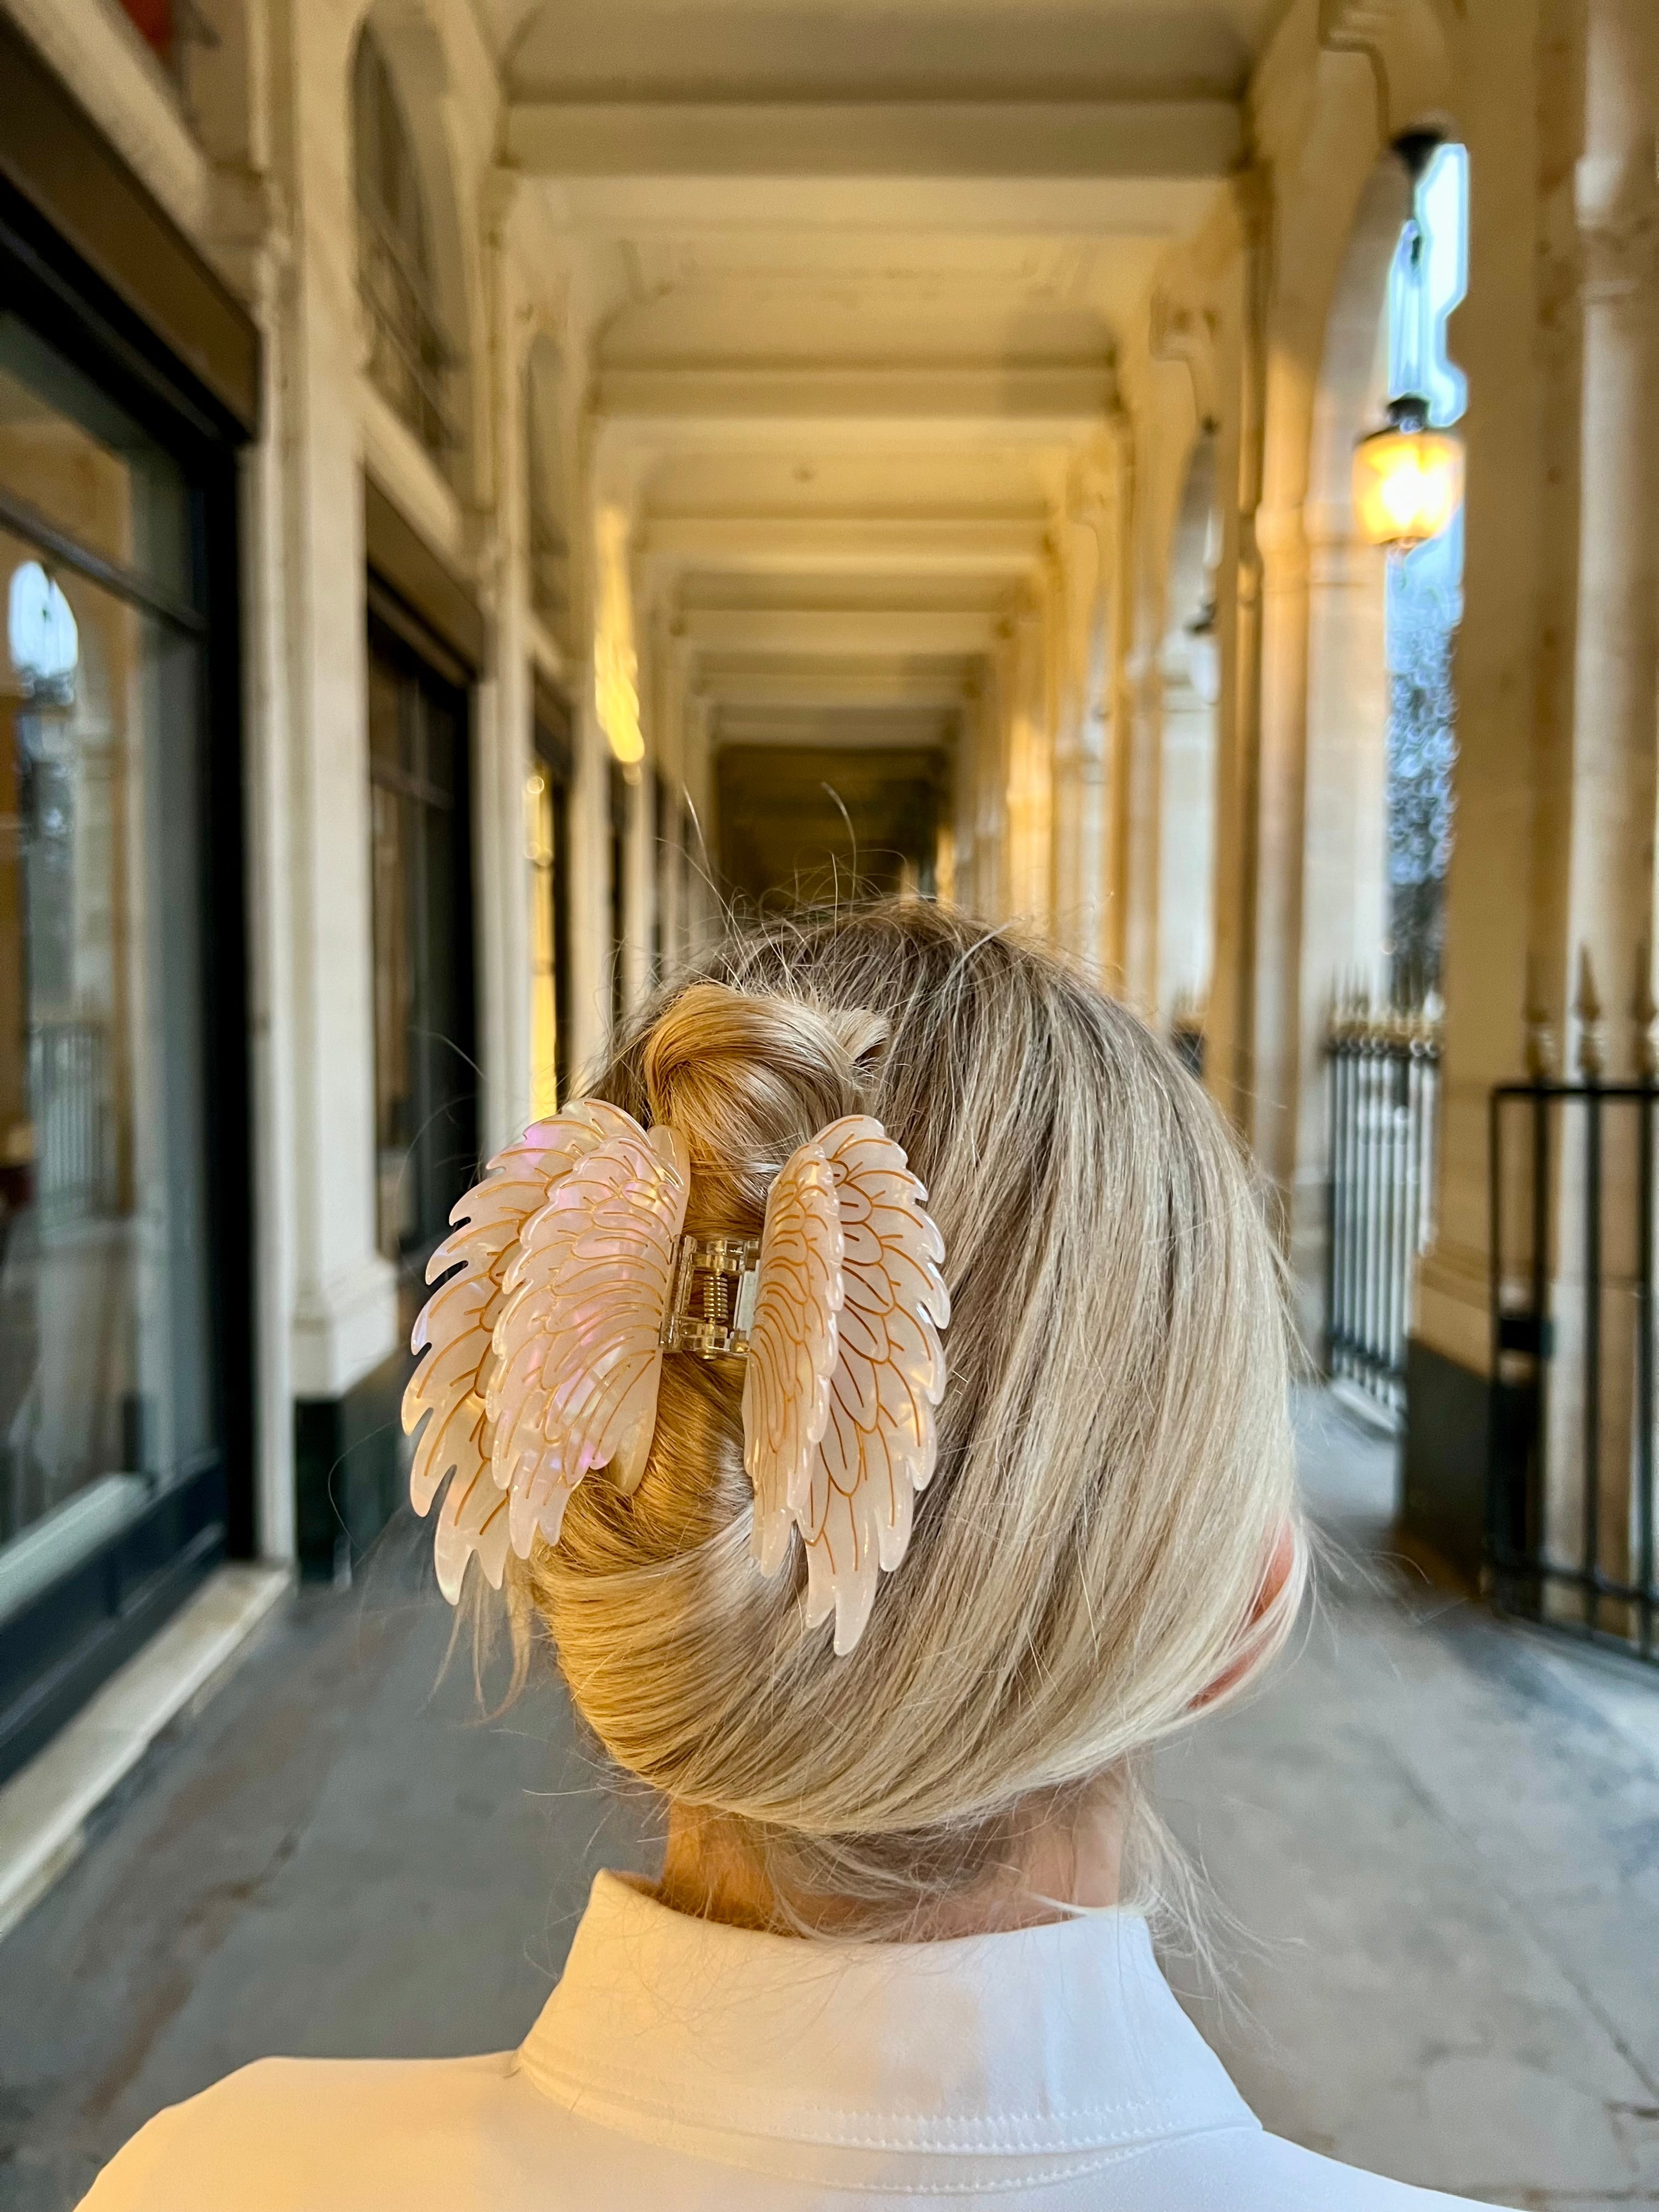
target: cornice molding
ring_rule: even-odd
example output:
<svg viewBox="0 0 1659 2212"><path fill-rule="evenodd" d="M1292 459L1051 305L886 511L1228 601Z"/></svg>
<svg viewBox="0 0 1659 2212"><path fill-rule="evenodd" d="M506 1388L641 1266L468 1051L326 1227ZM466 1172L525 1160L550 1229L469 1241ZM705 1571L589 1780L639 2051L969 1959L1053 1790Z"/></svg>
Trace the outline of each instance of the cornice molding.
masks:
<svg viewBox="0 0 1659 2212"><path fill-rule="evenodd" d="M175 223L200 250L207 250L212 189L210 166L161 67L118 9L95 0L5 0L5 11L79 101L92 119Z"/></svg>

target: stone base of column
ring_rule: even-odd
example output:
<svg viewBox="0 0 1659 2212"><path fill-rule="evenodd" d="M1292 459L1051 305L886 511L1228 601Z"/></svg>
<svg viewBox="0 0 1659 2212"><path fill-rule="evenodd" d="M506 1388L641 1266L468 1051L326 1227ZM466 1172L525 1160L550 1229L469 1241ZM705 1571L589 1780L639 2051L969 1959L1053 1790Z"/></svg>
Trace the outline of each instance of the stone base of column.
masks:
<svg viewBox="0 0 1659 2212"><path fill-rule="evenodd" d="M1469 1369L1416 1337L1407 1344L1406 1424L1401 1513L1401 1533L1432 1551L1471 1585L1479 1579L1485 1545L1488 1448L1494 1409L1492 1382L1487 1374Z"/></svg>
<svg viewBox="0 0 1659 2212"><path fill-rule="evenodd" d="M412 1364L402 1347L337 1397L295 1401L296 1543L301 1575L306 1580L344 1583L402 1503L404 1493L400 1401Z"/></svg>

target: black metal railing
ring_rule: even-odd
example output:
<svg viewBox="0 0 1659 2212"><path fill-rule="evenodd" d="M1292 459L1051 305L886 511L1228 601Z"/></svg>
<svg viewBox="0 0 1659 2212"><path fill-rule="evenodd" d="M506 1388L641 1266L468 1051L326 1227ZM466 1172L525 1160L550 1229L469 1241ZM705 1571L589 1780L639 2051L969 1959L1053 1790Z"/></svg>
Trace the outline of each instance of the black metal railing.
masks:
<svg viewBox="0 0 1659 2212"><path fill-rule="evenodd" d="M1488 1444L1486 1552L1492 1599L1498 1608L1627 1648L1646 1661L1659 1660L1656 1648L1655 1211L1659 1083L1651 1071L1626 1084L1600 1080L1595 1050L1577 1082L1540 1079L1497 1088L1491 1101L1490 1200L1494 1391Z"/></svg>
<svg viewBox="0 0 1659 2212"><path fill-rule="evenodd" d="M1376 1010L1365 1000L1349 1000L1334 1009L1328 1034L1328 1144L1327 1211L1325 1365L1328 1376L1354 1386L1396 1420L1405 1410L1406 1357L1415 1262L1431 1237L1440 1050L1438 1003Z"/></svg>

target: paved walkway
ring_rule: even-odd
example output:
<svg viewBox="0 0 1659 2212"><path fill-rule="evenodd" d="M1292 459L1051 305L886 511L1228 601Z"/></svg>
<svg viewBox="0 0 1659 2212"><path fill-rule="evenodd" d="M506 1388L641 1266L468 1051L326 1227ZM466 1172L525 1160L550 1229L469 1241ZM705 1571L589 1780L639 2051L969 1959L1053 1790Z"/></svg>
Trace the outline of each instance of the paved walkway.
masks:
<svg viewBox="0 0 1659 2212"><path fill-rule="evenodd" d="M1161 1764L1164 1809L1206 1863L1225 1911L1214 1929L1235 1984L1228 2003L1199 2002L1204 2023L1268 2125L1321 2148L1425 2184L1552 2212L1659 2204L1659 1682L1507 1630L1377 1562L1389 1474L1388 1453L1319 1406L1304 1424L1304 1472L1323 1518L1346 1553L1297 1662L1252 1707L1209 1725ZM433 1693L447 1632L446 1608L422 1585L425 1531L397 1528L356 1592L301 1595L191 1730L153 1756L83 1859L0 1948L0 2209L65 2212L99 2164L149 2112L260 2053L432 2055L507 2045L523 2030L556 1975L592 1866L648 1862L649 1815L609 1796L550 1689L520 1702L503 1724L477 1723L465 1664Z"/></svg>

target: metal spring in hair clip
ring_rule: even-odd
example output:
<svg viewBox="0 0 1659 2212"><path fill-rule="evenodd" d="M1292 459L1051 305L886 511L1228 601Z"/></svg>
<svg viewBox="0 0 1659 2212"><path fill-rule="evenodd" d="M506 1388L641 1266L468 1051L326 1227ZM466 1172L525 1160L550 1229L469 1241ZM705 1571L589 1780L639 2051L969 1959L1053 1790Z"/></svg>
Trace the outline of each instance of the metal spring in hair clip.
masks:
<svg viewBox="0 0 1659 2212"><path fill-rule="evenodd" d="M660 1341L665 1350L685 1352L706 1359L744 1356L748 1352L758 1282L759 1238L686 1235L682 1237Z"/></svg>

